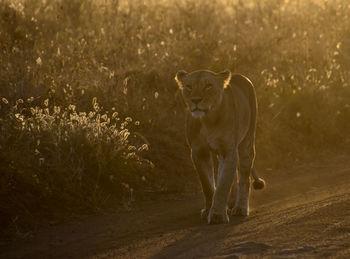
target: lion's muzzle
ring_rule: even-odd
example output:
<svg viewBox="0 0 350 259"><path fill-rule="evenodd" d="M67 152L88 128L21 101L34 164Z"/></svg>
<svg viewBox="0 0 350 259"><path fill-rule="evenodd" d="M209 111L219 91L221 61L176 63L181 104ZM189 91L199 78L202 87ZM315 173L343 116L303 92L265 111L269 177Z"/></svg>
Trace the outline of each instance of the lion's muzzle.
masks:
<svg viewBox="0 0 350 259"><path fill-rule="evenodd" d="M191 108L191 115L196 118L200 118L204 116L206 114L208 110L206 109L201 108L195 105L194 104Z"/></svg>

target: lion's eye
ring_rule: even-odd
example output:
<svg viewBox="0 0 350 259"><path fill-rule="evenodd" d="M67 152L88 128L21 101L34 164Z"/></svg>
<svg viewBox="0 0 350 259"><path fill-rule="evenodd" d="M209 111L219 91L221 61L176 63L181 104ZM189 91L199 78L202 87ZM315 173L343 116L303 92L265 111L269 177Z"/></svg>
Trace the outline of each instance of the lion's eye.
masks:
<svg viewBox="0 0 350 259"><path fill-rule="evenodd" d="M207 83L204 88L205 91L206 89L206 91L211 89L212 88L212 84L208 83Z"/></svg>

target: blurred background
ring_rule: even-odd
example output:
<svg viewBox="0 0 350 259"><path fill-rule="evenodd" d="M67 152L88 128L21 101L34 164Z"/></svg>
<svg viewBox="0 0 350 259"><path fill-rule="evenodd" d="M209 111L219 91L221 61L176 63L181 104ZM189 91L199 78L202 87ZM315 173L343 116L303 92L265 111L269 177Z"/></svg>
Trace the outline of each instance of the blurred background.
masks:
<svg viewBox="0 0 350 259"><path fill-rule="evenodd" d="M210 69L217 72L227 69L245 75L251 79L256 88L259 106L256 166L262 176L274 170L298 163L349 152L350 133L350 3L346 0L261 0L257 1L229 0L126 1L120 0L41 0L2 0L0 5L0 225L2 236L20 236L37 226L42 221L71 217L77 214L102 212L121 206L128 208L135 202L155 198L163 194L193 192L201 191L192 167L185 139L185 112L180 94L173 78L178 70Z"/></svg>

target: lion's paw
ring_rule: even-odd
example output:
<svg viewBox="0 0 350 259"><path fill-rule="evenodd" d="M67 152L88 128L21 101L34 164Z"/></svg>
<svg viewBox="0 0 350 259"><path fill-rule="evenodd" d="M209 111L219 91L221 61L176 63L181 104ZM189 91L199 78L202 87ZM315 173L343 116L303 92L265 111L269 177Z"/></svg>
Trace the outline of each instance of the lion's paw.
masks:
<svg viewBox="0 0 350 259"><path fill-rule="evenodd" d="M249 211L248 207L234 207L231 212L231 215L238 216L249 216Z"/></svg>
<svg viewBox="0 0 350 259"><path fill-rule="evenodd" d="M201 212L201 219L207 222L208 221L209 209L202 209Z"/></svg>
<svg viewBox="0 0 350 259"><path fill-rule="evenodd" d="M223 214L215 213L216 212L210 213L209 212L208 219L208 223L211 224L224 224L229 223L229 218L226 212L226 210Z"/></svg>

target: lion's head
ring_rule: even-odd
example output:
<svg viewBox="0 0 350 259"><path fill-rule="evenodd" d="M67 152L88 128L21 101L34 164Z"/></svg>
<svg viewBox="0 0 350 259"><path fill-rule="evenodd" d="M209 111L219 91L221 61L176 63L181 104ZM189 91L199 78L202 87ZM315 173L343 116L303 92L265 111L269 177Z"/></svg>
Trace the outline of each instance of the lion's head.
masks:
<svg viewBox="0 0 350 259"><path fill-rule="evenodd" d="M222 100L224 88L226 88L231 78L231 72L227 70L223 72L219 73L215 73L207 70L200 70L189 73L183 71L179 71L176 75L175 79L182 93L185 102L193 117L200 118L204 116L212 111L219 106Z"/></svg>

